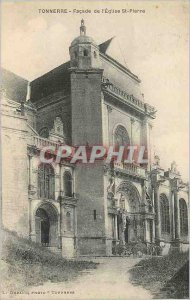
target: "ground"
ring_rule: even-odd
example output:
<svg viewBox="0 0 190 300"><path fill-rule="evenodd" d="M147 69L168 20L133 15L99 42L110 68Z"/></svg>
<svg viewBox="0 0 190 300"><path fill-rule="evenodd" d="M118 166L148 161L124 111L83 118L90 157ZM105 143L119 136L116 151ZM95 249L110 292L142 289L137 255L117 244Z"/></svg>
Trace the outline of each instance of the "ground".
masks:
<svg viewBox="0 0 190 300"><path fill-rule="evenodd" d="M97 258L92 261L100 263L96 269L91 269L81 272L81 276L77 277L74 281L65 282L61 283L56 283L46 282L43 286L39 286L30 290L30 293L35 292L45 292L51 295L51 299L81 299L81 300L88 299L98 299L105 300L103 299L125 300L152 299L152 295L149 291L142 287L133 285L130 281L129 276L129 271L135 264L139 262L139 259L135 258L115 257L109 258ZM64 298L63 294L58 294L65 291L71 292L74 291L74 294L67 294ZM38 295L38 298L44 298L44 295ZM92 260L92 258L88 259Z"/></svg>
<svg viewBox="0 0 190 300"><path fill-rule="evenodd" d="M113 257L108 258L104 257L105 258L85 258L81 259L88 262L93 260L94 262L99 263L96 269L88 269L80 271L80 275L70 280L56 283L49 280L42 285L27 288L24 293L24 299L34 299L34 297L38 299L72 299L83 300L98 299L105 300L103 299L125 300L152 299L151 293L142 287L133 285L130 281L128 271L138 263L141 260L137 258ZM4 294L2 299L9 299L9 294ZM20 299L20 295L12 295L13 299Z"/></svg>
<svg viewBox="0 0 190 300"><path fill-rule="evenodd" d="M2 290L4 292L1 299L10 299L10 291L12 299L20 299L18 292L23 294L23 299L73 299L89 300L93 299L136 300L159 298L159 299L174 298L174 299L185 298L188 293L188 253L175 253L162 257L145 257L144 259L131 257L111 257L93 258L81 257L72 261L63 259L60 255L54 254L41 246L19 237L15 234L6 231L4 242L1 270L4 286Z"/></svg>

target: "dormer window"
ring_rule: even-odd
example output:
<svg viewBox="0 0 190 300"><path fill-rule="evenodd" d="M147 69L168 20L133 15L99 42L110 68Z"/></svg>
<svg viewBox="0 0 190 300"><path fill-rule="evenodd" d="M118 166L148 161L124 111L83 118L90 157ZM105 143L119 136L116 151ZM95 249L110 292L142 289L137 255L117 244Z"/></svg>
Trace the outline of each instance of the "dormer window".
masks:
<svg viewBox="0 0 190 300"><path fill-rule="evenodd" d="M88 50L86 49L84 49L83 54L84 56L88 56Z"/></svg>
<svg viewBox="0 0 190 300"><path fill-rule="evenodd" d="M97 54L95 50L94 53L94 58L97 58Z"/></svg>
<svg viewBox="0 0 190 300"><path fill-rule="evenodd" d="M76 60L77 56L77 51L75 51L74 53L74 57Z"/></svg>

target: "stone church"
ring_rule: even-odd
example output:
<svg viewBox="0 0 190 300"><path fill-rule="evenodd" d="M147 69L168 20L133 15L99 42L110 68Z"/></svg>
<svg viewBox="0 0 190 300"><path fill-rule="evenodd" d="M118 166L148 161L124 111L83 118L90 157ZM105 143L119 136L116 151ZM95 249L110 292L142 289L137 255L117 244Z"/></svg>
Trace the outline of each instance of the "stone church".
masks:
<svg viewBox="0 0 190 300"><path fill-rule="evenodd" d="M188 249L188 184L183 182L174 162L169 170L164 170L160 165L159 157L154 154L152 143L153 125L156 109L146 102L141 92L140 79L130 70L107 54L107 50L111 43L111 39L99 45L86 34L86 27L82 19L80 29L80 35L73 40L69 48L70 60L40 77L30 82L6 70L2 70L3 75L1 92L2 96L1 111L2 117L2 218L4 227L60 253L65 257L74 257L80 255L112 256L115 245L141 241L147 244L163 244L163 254L167 254L171 247L178 247L182 250ZM72 164L62 160L58 163L44 164L39 160L39 152L44 146L53 145L57 147L61 144L74 145L145 145L147 150L148 160L146 167L136 163L130 164L113 162L107 165L102 159L93 165Z"/></svg>

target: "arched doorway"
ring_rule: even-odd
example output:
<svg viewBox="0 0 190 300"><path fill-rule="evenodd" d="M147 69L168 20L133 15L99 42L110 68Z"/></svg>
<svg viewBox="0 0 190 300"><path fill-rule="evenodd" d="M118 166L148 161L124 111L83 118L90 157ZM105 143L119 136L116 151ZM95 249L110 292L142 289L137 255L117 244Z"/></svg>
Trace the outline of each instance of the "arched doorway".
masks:
<svg viewBox="0 0 190 300"><path fill-rule="evenodd" d="M57 212L54 206L48 203L43 203L45 204L40 205L36 211L35 216L35 225L36 237L36 241L44 246L49 247L54 247L58 246L58 217Z"/></svg>
<svg viewBox="0 0 190 300"><path fill-rule="evenodd" d="M49 235L50 231L50 222L49 217L45 210L41 208L38 208L36 212L36 220L37 226L36 231L37 229L38 238L39 242L43 245L49 245L49 241L50 239Z"/></svg>
<svg viewBox="0 0 190 300"><path fill-rule="evenodd" d="M140 238L141 233L141 229L139 228L140 208L140 197L139 193L137 189L131 182L127 181L123 181L118 187L116 190L116 196L118 200L119 212L118 219L119 221L117 227L118 225L118 239L124 243L135 242Z"/></svg>

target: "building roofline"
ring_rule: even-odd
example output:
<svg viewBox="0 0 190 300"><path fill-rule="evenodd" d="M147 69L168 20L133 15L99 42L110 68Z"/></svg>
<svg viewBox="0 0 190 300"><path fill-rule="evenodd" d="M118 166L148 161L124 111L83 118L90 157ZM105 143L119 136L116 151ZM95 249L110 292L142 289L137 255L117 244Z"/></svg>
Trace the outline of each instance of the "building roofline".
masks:
<svg viewBox="0 0 190 300"><path fill-rule="evenodd" d="M66 61L66 62L54 68L40 76L31 81L31 83L33 83L38 80L41 79L49 74L54 72L55 71L59 69L62 69L60 68L67 64L71 62L70 61Z"/></svg>
<svg viewBox="0 0 190 300"><path fill-rule="evenodd" d="M138 78L138 76L133 73L127 68L120 63L116 60L107 54L105 54L101 52L100 51L100 56L104 58L106 60L112 63L122 71L128 75L139 83L142 81Z"/></svg>
<svg viewBox="0 0 190 300"><path fill-rule="evenodd" d="M126 74L130 76L133 79L139 83L141 82L137 75L136 75L132 72L130 70L115 59L107 54L100 51L100 57L101 57L115 65L118 68ZM38 77L31 81L31 83L32 83L40 79L41 79L49 74L50 74L55 71L60 69L65 65L69 64L70 62L70 60L54 68L42 75ZM98 46L100 47L103 43ZM113 38L109 40L111 41Z"/></svg>

